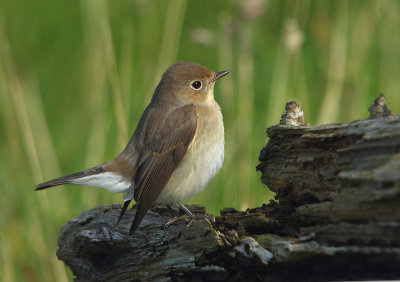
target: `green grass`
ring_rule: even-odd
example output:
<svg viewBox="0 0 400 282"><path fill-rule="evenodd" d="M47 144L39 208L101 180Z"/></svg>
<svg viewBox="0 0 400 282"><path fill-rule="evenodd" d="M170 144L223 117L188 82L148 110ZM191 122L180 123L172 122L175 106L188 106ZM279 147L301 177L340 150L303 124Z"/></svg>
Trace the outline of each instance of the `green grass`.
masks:
<svg viewBox="0 0 400 282"><path fill-rule="evenodd" d="M0 5L0 167L0 281L72 281L72 273L56 258L57 238L61 228L68 220L97 205L121 202L122 196L109 193L100 189L66 186L35 193L32 188L39 182L96 165L114 158L127 143L164 70L171 64L180 60L195 61L214 70L230 69L232 73L217 83L216 97L223 111L226 135L226 158L222 170L205 191L189 201L206 206L209 212L217 214L221 208L230 206L239 209L261 205L273 196L259 180L260 176L255 170L260 149L266 144L265 128L278 123L287 101L295 100L303 107L308 122L315 124L349 121L368 118L368 107L382 91L394 113L400 113L400 39L398 32L400 25L400 2L387 0L375 1L203 1L103 1L43 1L1 0Z"/></svg>

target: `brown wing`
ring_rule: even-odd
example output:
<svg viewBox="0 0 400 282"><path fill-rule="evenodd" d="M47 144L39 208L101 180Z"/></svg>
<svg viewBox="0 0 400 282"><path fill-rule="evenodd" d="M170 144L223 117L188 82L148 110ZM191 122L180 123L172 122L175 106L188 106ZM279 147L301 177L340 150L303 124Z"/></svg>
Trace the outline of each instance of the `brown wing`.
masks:
<svg viewBox="0 0 400 282"><path fill-rule="evenodd" d="M187 105L183 107L177 108L169 113L163 120L157 119L157 122L147 123L142 141L142 146L141 150L145 158L138 169L134 181L136 184L134 197L138 205L136 214L131 227L130 232L132 234L140 223L147 212L158 197L167 183L172 173L181 161L194 137L197 126L197 112L194 105Z"/></svg>

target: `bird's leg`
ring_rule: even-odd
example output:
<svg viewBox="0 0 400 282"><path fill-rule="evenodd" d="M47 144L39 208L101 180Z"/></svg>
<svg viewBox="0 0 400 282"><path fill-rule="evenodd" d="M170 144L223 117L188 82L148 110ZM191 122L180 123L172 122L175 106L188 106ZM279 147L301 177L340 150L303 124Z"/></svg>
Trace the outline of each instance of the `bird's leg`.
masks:
<svg viewBox="0 0 400 282"><path fill-rule="evenodd" d="M190 217L189 221L186 227L186 229L190 229L189 228L193 222L196 218L196 217L185 205L180 202L178 204L183 211Z"/></svg>
<svg viewBox="0 0 400 282"><path fill-rule="evenodd" d="M164 226L164 231L167 235L168 234L167 229L168 227L182 217L182 216L177 215L177 214L176 210L173 209L170 204L166 204L166 206L170 213L171 213L172 219L167 222Z"/></svg>
<svg viewBox="0 0 400 282"><path fill-rule="evenodd" d="M180 202L178 202L178 204L183 211L191 218L194 218L194 216L192 212L183 204Z"/></svg>
<svg viewBox="0 0 400 282"><path fill-rule="evenodd" d="M188 223L186 229L188 229L196 218L196 217L185 205L180 202L178 202L179 207L183 210L185 214L181 216L175 216L164 225L164 230L168 235L168 233L166 230L169 226L178 220L186 215L190 218ZM175 212L170 205L166 205L170 210Z"/></svg>

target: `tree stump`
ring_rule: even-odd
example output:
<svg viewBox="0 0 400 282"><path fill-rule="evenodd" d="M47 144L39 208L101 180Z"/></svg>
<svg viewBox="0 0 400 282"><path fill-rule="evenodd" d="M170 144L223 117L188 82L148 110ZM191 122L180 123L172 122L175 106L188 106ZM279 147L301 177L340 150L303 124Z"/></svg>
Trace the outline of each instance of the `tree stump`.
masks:
<svg viewBox="0 0 400 282"><path fill-rule="evenodd" d="M59 241L58 257L72 269L77 281L187 281L219 281L223 280L240 281L298 281L368 279L400 279L400 115L391 115L382 94L370 108L371 115L370 119L341 124L310 126L306 124L300 107L294 102L288 103L280 124L267 129L269 142L261 151L257 168L262 174L262 180L276 195L276 200L257 208L240 211L230 208L224 208L219 216L206 214L203 207L195 206L188 207L199 217L190 226L184 217L164 230L164 225L171 217L167 209L158 205L148 212L138 229L132 236L128 232L136 209L127 211L127 215L117 224L121 205L103 206L94 208L69 221L62 229Z"/></svg>

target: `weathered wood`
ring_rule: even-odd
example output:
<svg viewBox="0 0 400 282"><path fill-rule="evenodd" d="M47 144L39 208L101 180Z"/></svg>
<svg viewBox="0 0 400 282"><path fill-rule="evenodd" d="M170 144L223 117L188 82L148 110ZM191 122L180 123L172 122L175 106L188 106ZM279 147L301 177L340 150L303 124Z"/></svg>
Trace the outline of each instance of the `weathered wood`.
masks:
<svg viewBox="0 0 400 282"><path fill-rule="evenodd" d="M276 200L257 208L241 212L228 208L222 210L220 216L206 215L201 207L190 206L200 216L189 225L186 216L169 226L166 233L163 226L171 219L170 211L162 206L157 206L148 213L135 234L129 236L129 229L135 210L129 210L118 225L119 205L97 207L85 212L65 225L59 238L58 257L70 266L78 281L96 280L109 281L144 281L148 280L167 281L219 281L223 280L242 281L281 281L357 279L391 279L400 278L400 115L390 115L382 95L371 108L371 119L342 124L334 124L311 127L306 125L301 109L294 102L287 105L288 112L282 117L282 124L268 128L269 143L260 153L260 164L257 168L262 172L262 180L276 195Z"/></svg>
<svg viewBox="0 0 400 282"><path fill-rule="evenodd" d="M371 119L342 124L337 124L307 127L274 126L268 129L269 142L260 155L260 164L257 168L262 171L262 180L276 194L280 204L290 215L290 224L303 232L315 232L327 242L344 244L345 238L364 244L383 244L387 246L400 246L400 115L391 115L383 118Z"/></svg>

